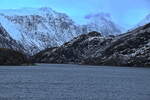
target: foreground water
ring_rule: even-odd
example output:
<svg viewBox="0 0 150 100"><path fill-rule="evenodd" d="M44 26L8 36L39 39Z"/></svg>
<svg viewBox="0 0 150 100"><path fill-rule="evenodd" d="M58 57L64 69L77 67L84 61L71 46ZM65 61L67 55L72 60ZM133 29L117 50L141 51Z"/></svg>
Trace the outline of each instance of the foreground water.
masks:
<svg viewBox="0 0 150 100"><path fill-rule="evenodd" d="M135 68L113 67L96 67L90 66L68 65L40 65L38 66L30 66L19 67L15 66L11 67L0 67L0 100L150 100L150 69L144 68Z"/></svg>

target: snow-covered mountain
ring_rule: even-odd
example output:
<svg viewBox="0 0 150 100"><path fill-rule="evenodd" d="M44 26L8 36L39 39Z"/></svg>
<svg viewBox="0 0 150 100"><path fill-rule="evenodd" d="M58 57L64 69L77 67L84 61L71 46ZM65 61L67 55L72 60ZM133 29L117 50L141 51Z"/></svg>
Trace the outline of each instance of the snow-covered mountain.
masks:
<svg viewBox="0 0 150 100"><path fill-rule="evenodd" d="M97 17L95 17L93 21L96 23L92 23L92 22L87 25L76 25L67 15L63 13L59 13L49 8L42 8L38 9L32 8L23 8L25 9L1 10L0 11L0 23L9 34L11 38L15 40L23 45L25 49L25 52L30 54L34 54L46 48L53 47L61 45L66 42L83 33L87 33L90 31L96 31L100 32L104 35L108 35L112 34L121 33L121 32L113 22L106 16L102 15L102 14Z"/></svg>
<svg viewBox="0 0 150 100"><path fill-rule="evenodd" d="M19 41L25 48L28 53L34 53L32 54L39 52L39 51L53 46L57 46L63 44L63 43L68 41L79 34L83 33L82 29L81 28L76 26L72 20L65 14L56 12L51 9L47 8L41 8L39 9L29 9L11 10L1 10L0 13L0 22L13 39Z"/></svg>
<svg viewBox="0 0 150 100"><path fill-rule="evenodd" d="M110 14L106 13L99 13L95 14L90 14L84 17L88 20L87 28L88 32L95 31L99 32L106 36L111 35L121 34L121 30L123 30L121 27L114 22L113 21Z"/></svg>
<svg viewBox="0 0 150 100"><path fill-rule="evenodd" d="M33 62L40 63L46 63L65 64L81 64L92 65L111 66L134 66L139 67L141 66L146 67L150 67L150 23L131 31L117 36L114 36L104 37L99 33L95 32L91 32L88 34L83 34L79 36L59 47L51 48L42 51L34 56L33 57Z"/></svg>

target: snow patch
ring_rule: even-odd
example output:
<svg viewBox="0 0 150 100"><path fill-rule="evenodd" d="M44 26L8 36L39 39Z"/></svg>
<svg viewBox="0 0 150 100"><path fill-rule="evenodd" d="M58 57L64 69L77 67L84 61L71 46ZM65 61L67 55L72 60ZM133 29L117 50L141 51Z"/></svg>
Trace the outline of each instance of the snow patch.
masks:
<svg viewBox="0 0 150 100"><path fill-rule="evenodd" d="M21 38L21 33L17 30L19 27L19 25L14 24L4 17L2 16L0 16L0 22L1 24L10 35L13 39L18 40L22 39Z"/></svg>

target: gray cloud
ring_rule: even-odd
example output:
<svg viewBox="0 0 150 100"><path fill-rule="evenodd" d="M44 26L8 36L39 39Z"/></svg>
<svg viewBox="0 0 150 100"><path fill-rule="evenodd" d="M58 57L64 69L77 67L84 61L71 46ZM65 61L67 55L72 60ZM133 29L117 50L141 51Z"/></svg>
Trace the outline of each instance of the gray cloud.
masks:
<svg viewBox="0 0 150 100"><path fill-rule="evenodd" d="M89 14L84 17L86 19L90 19L94 17L107 17L111 18L111 15L109 13L105 13L101 12L103 13L93 13Z"/></svg>

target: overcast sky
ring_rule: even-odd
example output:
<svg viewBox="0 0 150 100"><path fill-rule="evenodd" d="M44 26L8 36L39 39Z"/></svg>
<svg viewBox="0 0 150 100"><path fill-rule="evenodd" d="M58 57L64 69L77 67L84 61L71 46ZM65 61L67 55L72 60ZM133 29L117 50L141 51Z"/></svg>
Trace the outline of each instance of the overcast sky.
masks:
<svg viewBox="0 0 150 100"><path fill-rule="evenodd" d="M67 14L72 18L78 23L83 24L81 23L85 23L85 21L84 17L89 14L93 13L95 14L101 12L103 12L110 13L113 18L116 22L124 27L130 27L136 24L148 14L150 13L150 0L0 0L0 9L9 9L29 7L36 8L45 7L49 7L57 11L58 12L63 12Z"/></svg>

